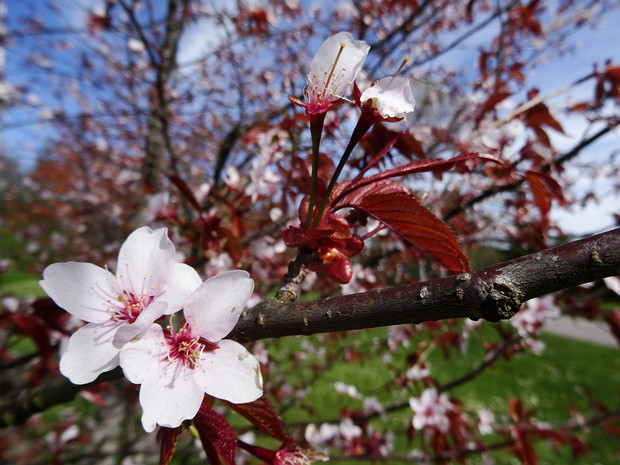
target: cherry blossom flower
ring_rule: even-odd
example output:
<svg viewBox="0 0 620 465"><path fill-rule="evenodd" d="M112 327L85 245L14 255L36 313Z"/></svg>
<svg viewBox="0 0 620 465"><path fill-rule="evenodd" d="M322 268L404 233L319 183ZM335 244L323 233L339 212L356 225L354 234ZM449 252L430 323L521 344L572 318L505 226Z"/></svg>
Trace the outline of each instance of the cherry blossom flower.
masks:
<svg viewBox="0 0 620 465"><path fill-rule="evenodd" d="M446 393L438 394L436 388L429 388L424 391L419 399L413 398L409 400L410 405L414 413L412 423L414 428L418 430L422 430L427 427L434 427L443 432L447 432L449 425L449 420L447 413L453 409L452 403L450 402Z"/></svg>
<svg viewBox="0 0 620 465"><path fill-rule="evenodd" d="M360 398L360 395L356 387L352 385L348 385L340 381L337 381L334 383L334 387L338 393L338 394L343 395L345 394L354 399Z"/></svg>
<svg viewBox="0 0 620 465"><path fill-rule="evenodd" d="M377 112L385 120L391 121L403 119L407 113L413 112L415 107L415 100L411 91L409 79L405 77L384 77L366 89L361 95L359 99L364 108Z"/></svg>
<svg viewBox="0 0 620 465"><path fill-rule="evenodd" d="M91 263L75 262L55 263L45 268L40 286L61 307L74 316L88 322L73 334L60 361L60 371L75 384L84 384L95 380L100 374L118 367L120 349L124 343L144 332L160 316L177 312L190 294L201 285L201 280L196 271L187 265L175 262L175 247L167 236L167 230L163 228L154 231L145 226L133 232L120 248L116 275Z"/></svg>
<svg viewBox="0 0 620 465"><path fill-rule="evenodd" d="M478 413L480 420L478 427L481 434L486 435L493 433L494 429L493 426L495 422L495 416L490 410L486 409L480 409Z"/></svg>
<svg viewBox="0 0 620 465"><path fill-rule="evenodd" d="M310 70L307 76L307 83L304 93L304 102L293 96L289 96L290 100L306 109L308 116L326 112L339 104L360 71L370 48L364 41L354 39L349 32L340 32L326 39L317 52L310 65Z"/></svg>
<svg viewBox="0 0 620 465"><path fill-rule="evenodd" d="M234 403L248 403L262 396L262 378L258 361L239 343L223 338L233 329L253 291L253 281L245 271L230 271L208 279L186 300L183 311L186 321L178 331L171 326L165 331L157 324L153 324L141 338L130 341L121 349L120 364L126 377L133 383L140 384L139 400L143 409L142 424L147 433L153 431L157 425L171 428L178 427L184 420L193 418L199 410L205 394Z"/></svg>
<svg viewBox="0 0 620 465"><path fill-rule="evenodd" d="M416 364L410 367L406 373L406 378L412 381L416 381L421 380L429 376L430 376L430 370L424 365Z"/></svg>

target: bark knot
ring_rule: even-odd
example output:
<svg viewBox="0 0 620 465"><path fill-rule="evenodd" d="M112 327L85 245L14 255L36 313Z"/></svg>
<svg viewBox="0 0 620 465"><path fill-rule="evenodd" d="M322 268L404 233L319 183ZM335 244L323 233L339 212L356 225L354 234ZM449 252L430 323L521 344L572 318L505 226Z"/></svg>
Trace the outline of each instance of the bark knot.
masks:
<svg viewBox="0 0 620 465"><path fill-rule="evenodd" d="M517 286L511 281L505 277L499 276L492 281L491 285L488 289L481 304L482 313L484 318L489 321L496 322L505 319L509 319L515 315L520 309L523 302L521 293Z"/></svg>

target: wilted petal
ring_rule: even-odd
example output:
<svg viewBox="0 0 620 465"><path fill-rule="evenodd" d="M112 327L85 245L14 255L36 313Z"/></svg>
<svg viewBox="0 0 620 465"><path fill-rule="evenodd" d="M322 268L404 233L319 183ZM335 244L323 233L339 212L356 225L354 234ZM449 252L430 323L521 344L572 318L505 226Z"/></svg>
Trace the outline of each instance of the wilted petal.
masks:
<svg viewBox="0 0 620 465"><path fill-rule="evenodd" d="M232 330L252 293L254 284L248 272L236 270L223 273L213 277L204 282L187 300L184 306L184 313L187 320L197 328L198 334L211 342L216 342L223 338Z"/></svg>
<svg viewBox="0 0 620 465"><path fill-rule="evenodd" d="M114 336L120 324L115 321L108 321L104 323L90 323L77 330L70 338L66 352L62 356L60 362L60 372L69 379L72 383L82 385L93 381L102 373L112 370L119 365L119 350L112 345Z"/></svg>
<svg viewBox="0 0 620 465"><path fill-rule="evenodd" d="M240 344L231 340L223 340L218 342L219 349L204 353L201 357L201 362L195 370L204 372L202 378L206 385L206 394L234 403L245 403L254 401L262 395L263 390L262 377L259 364L255 357L251 354Z"/></svg>
<svg viewBox="0 0 620 465"><path fill-rule="evenodd" d="M415 107L415 101L410 86L409 79L402 77L387 77L379 80L375 85L370 87L363 92L360 99L361 103L365 103L370 100L372 107L378 111L383 118L403 118L405 114L413 112Z"/></svg>
<svg viewBox="0 0 620 465"><path fill-rule="evenodd" d="M56 263L46 267L43 273L43 279L39 283L42 288L54 301L58 305L73 315L87 322L100 323L109 320L112 315L106 302L106 296L114 300L118 294L111 295L111 291L116 286L116 279L110 272L93 264L77 262L65 262L63 263Z"/></svg>

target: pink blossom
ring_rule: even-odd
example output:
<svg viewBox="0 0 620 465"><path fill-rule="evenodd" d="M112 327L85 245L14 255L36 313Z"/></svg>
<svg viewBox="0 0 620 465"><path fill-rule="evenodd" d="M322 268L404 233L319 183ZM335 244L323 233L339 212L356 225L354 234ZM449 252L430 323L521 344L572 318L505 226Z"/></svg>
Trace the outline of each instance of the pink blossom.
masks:
<svg viewBox="0 0 620 465"><path fill-rule="evenodd" d="M351 385L347 385L341 381L337 381L334 383L334 387L338 393L342 395L345 394L352 398L359 398L360 396L355 386Z"/></svg>
<svg viewBox="0 0 620 465"><path fill-rule="evenodd" d="M258 361L240 344L231 340L223 339L235 326L253 290L253 281L245 271L230 271L208 279L188 298L184 305L185 322L177 331L171 325L166 332L158 324L153 324L141 338L130 341L121 349L120 364L126 377L135 384L141 384L139 398L143 410L142 425L147 432L153 431L156 425L173 428L179 426L184 420L193 418L199 410L205 394L234 403L245 403L254 401L262 395L262 378Z"/></svg>
<svg viewBox="0 0 620 465"><path fill-rule="evenodd" d="M406 374L406 378L412 381L420 380L430 376L430 370L425 366L418 364L416 364L409 368Z"/></svg>
<svg viewBox="0 0 620 465"><path fill-rule="evenodd" d="M409 79L404 77L386 77L379 80L361 94L360 101L365 107L368 107L378 112L382 118L389 119L395 118L400 119L404 118L406 114L414 111L415 105L415 101L411 91Z"/></svg>
<svg viewBox="0 0 620 465"><path fill-rule="evenodd" d="M289 97L292 101L306 109L307 114L312 115L324 113L340 102L355 79L361 69L370 48L364 41L355 40L349 32L340 32L326 39L317 52L310 65L310 70L307 76L307 83L304 92L305 103L293 96Z"/></svg>
<svg viewBox="0 0 620 465"><path fill-rule="evenodd" d="M478 413L479 415L480 421L478 426L479 430L482 435L487 435L493 433L493 426L495 422L495 418L494 414L490 411L486 409L480 409Z"/></svg>
<svg viewBox="0 0 620 465"><path fill-rule="evenodd" d="M116 275L105 269L89 263L75 262L55 263L45 268L40 286L63 309L88 323L73 334L60 361L60 371L75 384L85 384L94 380L102 373L111 370L119 365L119 353L123 344L147 330L154 321L163 315L178 311L186 299L202 282L195 270L187 265L175 262L175 249L164 228L153 231L146 226L133 232L120 248Z"/></svg>
<svg viewBox="0 0 620 465"><path fill-rule="evenodd" d="M414 413L412 423L414 428L418 430L422 430L427 427L434 427L438 429L442 432L446 432L449 427L449 421L447 413L453 409L453 405L449 400L447 394L443 393L440 396L435 388L429 388L424 391L419 399L413 398L409 400L410 405Z"/></svg>

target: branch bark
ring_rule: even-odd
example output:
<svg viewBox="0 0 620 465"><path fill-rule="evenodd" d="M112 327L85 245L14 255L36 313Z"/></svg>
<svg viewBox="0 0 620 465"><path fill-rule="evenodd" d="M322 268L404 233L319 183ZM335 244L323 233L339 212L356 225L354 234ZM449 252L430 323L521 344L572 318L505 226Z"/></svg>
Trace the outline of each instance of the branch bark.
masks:
<svg viewBox="0 0 620 465"><path fill-rule="evenodd" d="M620 228L601 234L468 273L420 283L315 301L286 303L271 298L244 313L228 337L242 343L267 338L341 331L454 318L484 319L495 322L512 317L525 301L549 293L606 277L620 274ZM78 387L65 378L48 379L38 387L23 391L17 399L8 399L0 403L0 428L23 423L29 416L57 404L70 401L79 391L92 385L122 377L120 368L99 377L94 383Z"/></svg>
<svg viewBox="0 0 620 465"><path fill-rule="evenodd" d="M454 318L486 319L493 322L511 318L525 301L546 294L620 273L620 228L601 234L468 273L425 282L315 301L284 303L275 299L268 300L245 312L228 337L243 342L267 338L341 331Z"/></svg>

